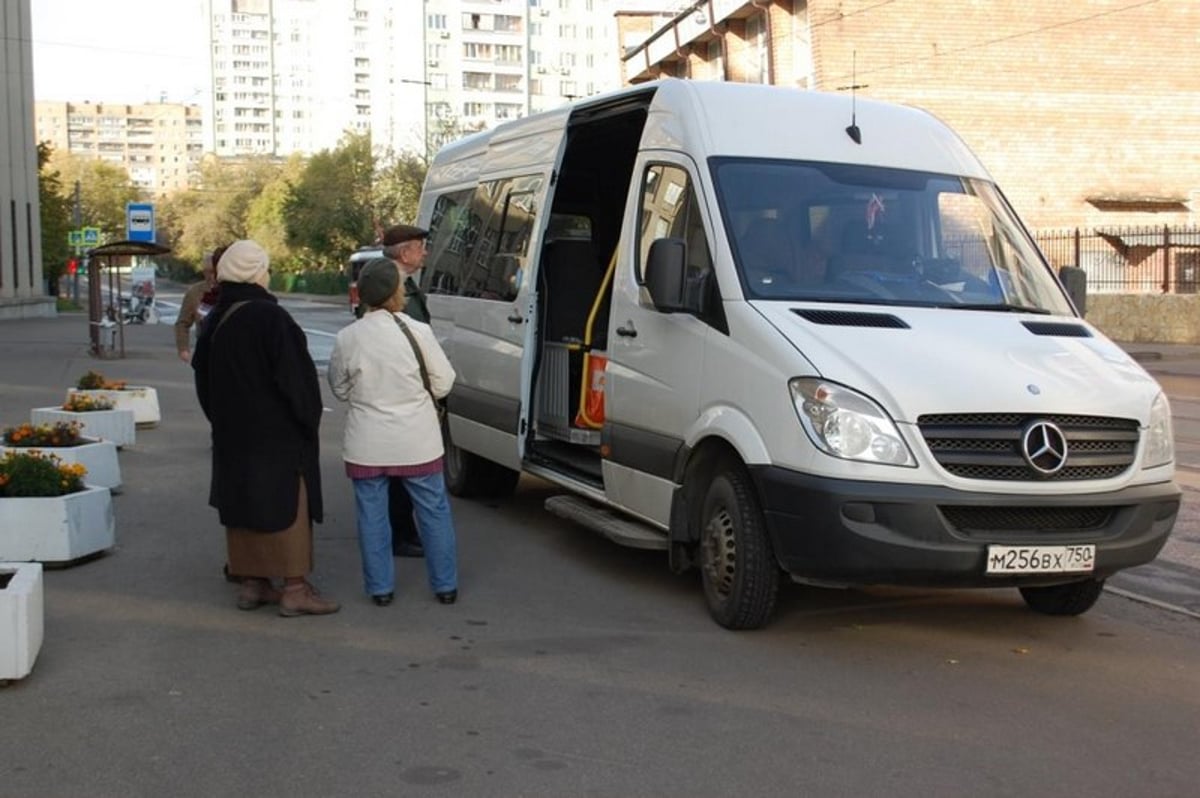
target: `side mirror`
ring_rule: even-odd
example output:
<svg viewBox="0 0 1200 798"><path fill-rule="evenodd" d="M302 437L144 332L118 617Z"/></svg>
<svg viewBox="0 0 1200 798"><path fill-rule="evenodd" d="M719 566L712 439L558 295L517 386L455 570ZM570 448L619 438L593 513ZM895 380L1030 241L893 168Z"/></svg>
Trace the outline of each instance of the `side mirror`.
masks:
<svg viewBox="0 0 1200 798"><path fill-rule="evenodd" d="M1059 269L1059 279L1081 318L1086 315L1087 281L1086 272L1081 268L1070 266L1064 266Z"/></svg>
<svg viewBox="0 0 1200 798"><path fill-rule="evenodd" d="M665 313L685 312L691 310L687 298L685 277L686 267L686 244L682 238L665 238L656 240L651 244L645 270L645 284L656 309Z"/></svg>

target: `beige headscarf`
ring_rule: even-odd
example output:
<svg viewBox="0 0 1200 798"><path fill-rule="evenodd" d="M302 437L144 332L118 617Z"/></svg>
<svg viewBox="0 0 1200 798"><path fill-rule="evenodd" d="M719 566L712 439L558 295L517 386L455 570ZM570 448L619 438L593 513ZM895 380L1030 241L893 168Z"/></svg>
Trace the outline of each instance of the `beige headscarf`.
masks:
<svg viewBox="0 0 1200 798"><path fill-rule="evenodd" d="M269 255L259 244L252 240L238 240L229 246L220 257L218 269L218 279L225 282L244 283L261 283L264 275L269 271Z"/></svg>

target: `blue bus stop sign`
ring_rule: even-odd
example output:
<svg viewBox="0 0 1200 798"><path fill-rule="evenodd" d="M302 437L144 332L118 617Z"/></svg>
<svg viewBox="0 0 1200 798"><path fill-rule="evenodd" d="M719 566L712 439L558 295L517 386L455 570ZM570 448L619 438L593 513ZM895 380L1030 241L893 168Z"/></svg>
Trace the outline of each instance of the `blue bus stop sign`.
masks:
<svg viewBox="0 0 1200 798"><path fill-rule="evenodd" d="M154 207L152 203L127 203L127 240L131 241L151 243L155 243L155 230Z"/></svg>

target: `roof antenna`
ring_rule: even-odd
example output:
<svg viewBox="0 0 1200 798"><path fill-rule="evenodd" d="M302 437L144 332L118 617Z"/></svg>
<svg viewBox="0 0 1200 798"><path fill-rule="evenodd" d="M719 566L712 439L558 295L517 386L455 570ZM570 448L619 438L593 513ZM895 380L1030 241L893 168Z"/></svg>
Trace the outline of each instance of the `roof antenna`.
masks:
<svg viewBox="0 0 1200 798"><path fill-rule="evenodd" d="M856 82L856 49L852 53L852 82L850 86L846 87L839 87L843 90L847 88L851 90L852 94L852 117L850 126L846 127L845 131L852 140L857 144L862 144L862 136L860 128L856 125L856 88L866 88L865 85L858 85Z"/></svg>

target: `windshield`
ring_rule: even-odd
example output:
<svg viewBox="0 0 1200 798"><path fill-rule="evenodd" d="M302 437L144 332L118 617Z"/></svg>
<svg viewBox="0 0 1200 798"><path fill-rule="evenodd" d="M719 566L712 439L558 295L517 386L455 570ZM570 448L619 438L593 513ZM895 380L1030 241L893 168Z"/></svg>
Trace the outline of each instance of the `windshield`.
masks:
<svg viewBox="0 0 1200 798"><path fill-rule="evenodd" d="M715 159L712 164L722 213L745 294L751 299L802 300L955 307L962 309L1000 309L1074 315L1073 309L1041 255L993 184L983 180L870 166L753 159Z"/></svg>

